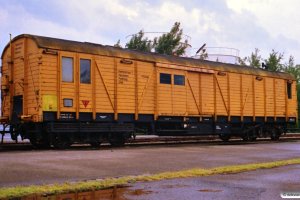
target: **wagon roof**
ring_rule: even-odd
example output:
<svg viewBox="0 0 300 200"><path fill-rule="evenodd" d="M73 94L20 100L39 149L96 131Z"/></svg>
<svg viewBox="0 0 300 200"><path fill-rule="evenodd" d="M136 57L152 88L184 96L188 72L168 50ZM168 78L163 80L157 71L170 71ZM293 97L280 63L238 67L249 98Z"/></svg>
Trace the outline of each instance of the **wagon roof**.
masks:
<svg viewBox="0 0 300 200"><path fill-rule="evenodd" d="M56 50L75 52L98 55L111 56L151 62L177 65L197 67L221 71L233 72L237 73L276 77L286 79L291 79L295 80L295 78L290 74L282 72L273 72L261 69L251 67L217 62L201 60L192 58L174 56L155 53L142 52L140 51L126 49L110 46L86 42L82 42L60 39L48 37L26 34L22 34L14 38L13 41L21 38L26 37L34 40L39 48L51 49ZM9 43L3 51L1 58L3 57L4 51L9 47Z"/></svg>

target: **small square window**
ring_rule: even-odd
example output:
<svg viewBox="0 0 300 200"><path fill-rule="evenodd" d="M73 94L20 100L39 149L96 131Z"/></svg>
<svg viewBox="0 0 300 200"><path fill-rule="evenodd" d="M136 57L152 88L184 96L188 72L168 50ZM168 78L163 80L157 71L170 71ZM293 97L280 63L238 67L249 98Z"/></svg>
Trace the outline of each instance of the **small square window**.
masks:
<svg viewBox="0 0 300 200"><path fill-rule="evenodd" d="M163 84L171 84L171 74L161 73L160 74L160 83Z"/></svg>
<svg viewBox="0 0 300 200"><path fill-rule="evenodd" d="M64 107L73 107L73 99L69 99L65 98L64 100L63 98Z"/></svg>
<svg viewBox="0 0 300 200"><path fill-rule="evenodd" d="M174 75L174 85L180 85L184 86L185 84L185 76L183 75Z"/></svg>

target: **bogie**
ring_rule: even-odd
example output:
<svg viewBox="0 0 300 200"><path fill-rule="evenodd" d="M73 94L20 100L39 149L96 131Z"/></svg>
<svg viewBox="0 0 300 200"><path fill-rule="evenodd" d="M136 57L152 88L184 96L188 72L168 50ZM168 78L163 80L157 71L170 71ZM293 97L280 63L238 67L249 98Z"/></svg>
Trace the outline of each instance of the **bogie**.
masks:
<svg viewBox="0 0 300 200"><path fill-rule="evenodd" d="M227 142L230 140L231 136L228 134L220 134L219 137L222 141Z"/></svg>
<svg viewBox="0 0 300 200"><path fill-rule="evenodd" d="M72 144L72 143L68 135L64 135L64 133L59 133L57 134L53 134L52 137L52 141L51 141L53 146L55 147L53 148L60 149L65 149L69 148Z"/></svg>
<svg viewBox="0 0 300 200"><path fill-rule="evenodd" d="M242 130L242 139L245 141L256 141L257 137L257 131L255 127L256 126L244 126L244 128Z"/></svg>
<svg viewBox="0 0 300 200"><path fill-rule="evenodd" d="M114 147L119 147L124 146L125 143L128 137L127 134L117 133L112 133L114 134L110 134L108 139L110 144Z"/></svg>

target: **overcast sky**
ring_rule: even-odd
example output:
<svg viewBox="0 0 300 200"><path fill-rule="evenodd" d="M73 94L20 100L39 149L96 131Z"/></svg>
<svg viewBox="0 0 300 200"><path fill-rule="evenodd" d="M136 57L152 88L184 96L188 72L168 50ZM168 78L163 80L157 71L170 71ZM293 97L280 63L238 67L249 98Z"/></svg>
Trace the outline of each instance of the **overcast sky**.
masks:
<svg viewBox="0 0 300 200"><path fill-rule="evenodd" d="M300 43L299 39L300 33L300 0L160 0L81 0L0 0L0 52L9 41L9 32L14 36L25 33L81 41L86 41L108 45L114 45L119 38L123 46L129 38L125 37L142 29L146 32L165 32L170 30L175 21L179 21L185 34L191 37L190 42L192 46L191 54L204 43L211 47L229 47L238 49L241 57L248 56L257 47L265 59L272 49L283 52L287 61L290 54L295 57L296 63L300 63Z"/></svg>

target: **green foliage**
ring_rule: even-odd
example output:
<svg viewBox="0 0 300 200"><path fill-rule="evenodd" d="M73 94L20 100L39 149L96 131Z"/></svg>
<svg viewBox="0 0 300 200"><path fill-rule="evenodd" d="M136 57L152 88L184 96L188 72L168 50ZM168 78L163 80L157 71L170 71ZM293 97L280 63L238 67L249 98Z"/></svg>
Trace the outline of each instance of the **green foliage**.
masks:
<svg viewBox="0 0 300 200"><path fill-rule="evenodd" d="M143 30L140 30L138 34L133 35L128 43L126 43L126 48L130 49L143 51L147 52L151 52L152 46L151 40L150 42L148 39L149 38L144 38L144 34Z"/></svg>
<svg viewBox="0 0 300 200"><path fill-rule="evenodd" d="M260 55L259 54L259 49L257 48L255 48L255 51L251 53L251 56L247 58L247 62L248 61L250 66L253 67L259 68L261 67L261 63L260 63L262 59Z"/></svg>
<svg viewBox="0 0 300 200"><path fill-rule="evenodd" d="M238 64L245 66L247 61L247 57L241 58L242 57L238 57Z"/></svg>
<svg viewBox="0 0 300 200"><path fill-rule="evenodd" d="M283 69L283 65L281 63L282 59L283 61L284 54L282 53L277 52L273 49L271 53L269 54L269 58L265 60L265 64L266 64L268 70L271 71L282 71Z"/></svg>
<svg viewBox="0 0 300 200"><path fill-rule="evenodd" d="M183 31L184 30L180 29L180 24L179 22L175 22L169 33L163 34L162 36L158 37L155 38L153 43L154 45L155 52L162 54L173 55L175 55L180 56L184 54L186 49L188 46L188 42L186 39L183 43L181 42Z"/></svg>
<svg viewBox="0 0 300 200"><path fill-rule="evenodd" d="M119 39L115 45L114 43L114 47L122 48L121 43L120 45L120 41Z"/></svg>
<svg viewBox="0 0 300 200"><path fill-rule="evenodd" d="M173 55L181 56L185 54L186 49L189 45L187 40L181 43L183 31L180 27L180 23L176 22L171 29L170 32L164 34L158 37L155 37L153 42L148 39L147 36L145 39L143 30L136 34L131 37L130 41L126 44L126 48L148 52L154 51L154 52L162 54Z"/></svg>
<svg viewBox="0 0 300 200"><path fill-rule="evenodd" d="M240 56L238 62L241 65L247 65L247 64L252 67L259 68L261 67L261 63L260 63L262 59L261 56L260 54L259 56L259 49L257 48L255 48L255 51L251 53L251 55L247 57L241 58Z"/></svg>
<svg viewBox="0 0 300 200"><path fill-rule="evenodd" d="M296 78L298 85L300 82L299 82L300 80L300 65L295 65L294 62L294 58L295 57L291 56L290 55L288 63L284 65L283 66L283 70L288 73L292 74Z"/></svg>

